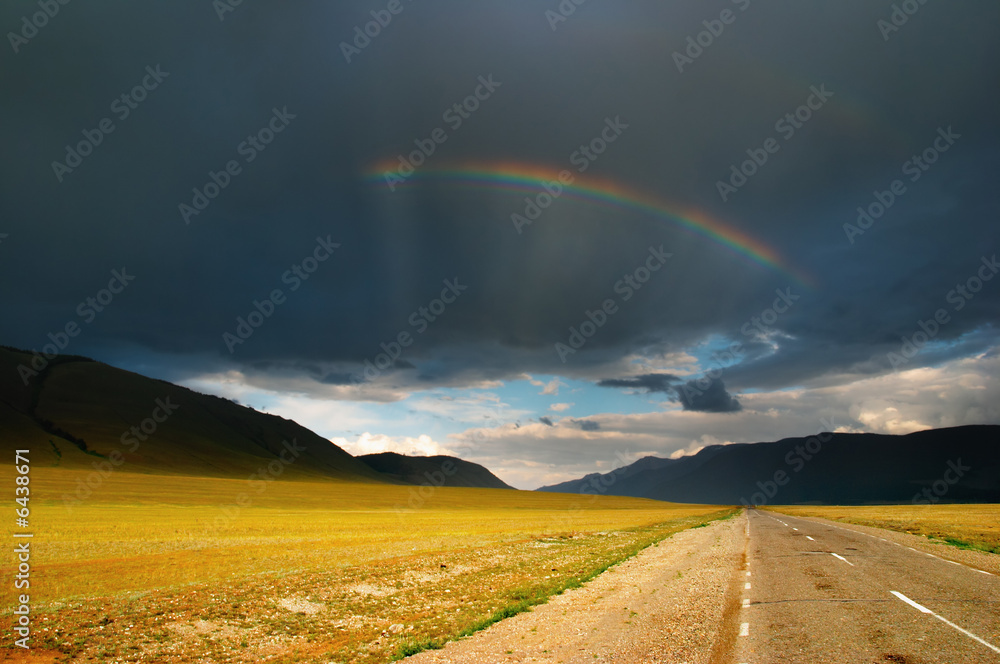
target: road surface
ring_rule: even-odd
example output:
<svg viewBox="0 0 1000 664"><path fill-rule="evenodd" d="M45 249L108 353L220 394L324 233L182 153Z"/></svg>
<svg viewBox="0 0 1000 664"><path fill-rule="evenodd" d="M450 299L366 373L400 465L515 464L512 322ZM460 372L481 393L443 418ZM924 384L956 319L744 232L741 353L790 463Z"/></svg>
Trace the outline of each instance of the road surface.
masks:
<svg viewBox="0 0 1000 664"><path fill-rule="evenodd" d="M865 533L826 522L752 510L749 515L750 547L741 614L737 643L730 662L816 662L979 663L1000 662L1000 578L879 536L878 530Z"/></svg>

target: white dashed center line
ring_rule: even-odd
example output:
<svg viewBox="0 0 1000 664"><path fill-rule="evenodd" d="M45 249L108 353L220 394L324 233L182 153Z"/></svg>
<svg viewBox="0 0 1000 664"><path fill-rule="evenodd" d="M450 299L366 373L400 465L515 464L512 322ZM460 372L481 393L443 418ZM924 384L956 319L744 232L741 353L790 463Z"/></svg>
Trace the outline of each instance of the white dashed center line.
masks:
<svg viewBox="0 0 1000 664"><path fill-rule="evenodd" d="M996 653L1000 653L1000 649L984 640L972 633L958 626L927 608L910 599L901 593L894 591L889 591L897 598L921 612L932 616L983 645L989 648Z"/></svg>
<svg viewBox="0 0 1000 664"><path fill-rule="evenodd" d="M854 564L849 561L845 558L835 553L831 553L831 555L848 564L849 565L854 566Z"/></svg>
<svg viewBox="0 0 1000 664"><path fill-rule="evenodd" d="M740 628L739 637L747 637L749 634L749 623L745 622L741 624Z"/></svg>
<svg viewBox="0 0 1000 664"><path fill-rule="evenodd" d="M810 536L806 536L807 539L811 541L816 541Z"/></svg>

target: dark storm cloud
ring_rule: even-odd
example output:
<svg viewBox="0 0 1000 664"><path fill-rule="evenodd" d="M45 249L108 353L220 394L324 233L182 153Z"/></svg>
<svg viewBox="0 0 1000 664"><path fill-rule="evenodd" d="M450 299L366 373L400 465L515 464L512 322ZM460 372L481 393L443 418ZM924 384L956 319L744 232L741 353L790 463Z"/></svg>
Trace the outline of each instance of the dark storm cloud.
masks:
<svg viewBox="0 0 1000 664"><path fill-rule="evenodd" d="M685 410L700 412L727 413L741 411L742 407L738 400L727 392L724 383L721 379L711 380L707 386L694 380L688 382L676 389L677 397Z"/></svg>
<svg viewBox="0 0 1000 664"><path fill-rule="evenodd" d="M319 382L332 385L351 385L357 382L356 375L347 373L330 373L318 378Z"/></svg>
<svg viewBox="0 0 1000 664"><path fill-rule="evenodd" d="M715 335L744 342L744 363L726 368L725 379L738 388L798 385L836 371L875 374L890 370L886 357L942 307L952 316L912 366L951 353L968 355L996 343L1000 280L987 283L957 311L947 296L997 250L995 185L1000 168L995 70L1000 5L967 1L926 5L886 42L876 24L892 12L891 1L807 5L789 0L753 4L681 74L672 55L730 2L582 6L553 32L539 4L523 0L489 4L426 0L412 4L346 64L339 44L370 18L370 3L243 4L220 20L211 3L71 3L25 44L3 51L0 195L0 289L5 305L0 342L36 349L78 316L78 306L106 286L109 271L126 266L137 280L88 323L66 349L172 376L232 365L266 379L288 370L335 385L384 353L394 369L379 378L405 385L467 384L531 372L598 378L628 355L678 352ZM427 169L465 161L512 161L573 169L570 156L618 116L629 126L586 171L727 222L814 278L814 286L646 213L558 199L518 235L509 216L524 211L523 195L426 181L391 192L364 178L374 162L410 152L440 126L449 134L428 160ZM773 136L781 148L724 204L716 185ZM500 85L458 129L451 130L441 114L491 75ZM611 298L619 307L564 365L554 350ZM774 124L824 84L834 95L786 140ZM100 127L106 117L115 127L60 183L51 164ZM663 245L674 257L626 300L615 286L644 266L648 248ZM843 229L887 192L896 178L907 188L863 234L850 236ZM903 164L933 146L940 127L961 136L912 182ZM0 10L2 32L17 31L36 3L8 2ZM732 408L735 401L721 384L689 404L699 410ZM178 208L213 184L221 189L187 225ZM775 290L790 286L801 298L767 324ZM468 289L431 319L447 279L458 279ZM341 245L327 261L315 260L322 237ZM260 150L247 137L280 126ZM742 332L757 317L777 335ZM223 334L250 333L229 351Z"/></svg>
<svg viewBox="0 0 1000 664"><path fill-rule="evenodd" d="M738 400L727 392L724 383L721 379L704 378L685 381L673 374L645 374L629 378L615 379L603 379L597 382L599 387L624 388L642 390L647 393L660 392L669 394L672 400L679 401L685 410L703 412L738 412L743 408Z"/></svg>
<svg viewBox="0 0 1000 664"><path fill-rule="evenodd" d="M682 380L673 374L647 374L625 379L601 379L596 385L603 387L642 389L648 392L663 392L668 393L676 391L674 386Z"/></svg>

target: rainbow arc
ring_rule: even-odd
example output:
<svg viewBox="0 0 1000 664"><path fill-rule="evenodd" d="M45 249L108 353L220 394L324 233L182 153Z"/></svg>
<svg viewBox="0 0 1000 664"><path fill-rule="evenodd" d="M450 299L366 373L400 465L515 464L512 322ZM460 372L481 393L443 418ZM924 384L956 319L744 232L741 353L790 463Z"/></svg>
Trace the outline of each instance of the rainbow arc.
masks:
<svg viewBox="0 0 1000 664"><path fill-rule="evenodd" d="M564 185L561 196L597 204L614 209L635 211L671 224L694 234L708 239L764 267L784 273L794 279L801 285L811 287L815 285L814 279L782 258L779 252L746 232L693 207L674 204L610 179L593 177L572 172L573 182ZM463 186L530 194L543 192L545 186L559 179L560 170L546 167L512 162L471 162L448 168L420 168L402 183L396 182L393 187L412 186L428 180L444 182ZM379 164L367 174L367 179L374 184L388 185L386 175L397 174L397 163L387 161Z"/></svg>

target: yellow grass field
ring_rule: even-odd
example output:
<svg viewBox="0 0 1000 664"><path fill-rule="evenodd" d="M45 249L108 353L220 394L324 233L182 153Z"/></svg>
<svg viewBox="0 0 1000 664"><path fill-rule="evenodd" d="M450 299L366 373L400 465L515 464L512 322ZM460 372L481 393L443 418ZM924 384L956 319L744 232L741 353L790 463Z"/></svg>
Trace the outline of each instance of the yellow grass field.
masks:
<svg viewBox="0 0 1000 664"><path fill-rule="evenodd" d="M775 507L769 509L794 516L813 516L838 521L899 531L923 536L958 546L1000 554L1000 505L990 504L948 504L936 505L834 506L824 507L805 506Z"/></svg>
<svg viewBox="0 0 1000 664"><path fill-rule="evenodd" d="M736 513L736 509L670 504L649 500L480 489L456 489L329 482L270 482L111 473L82 501L67 500L86 472L40 468L31 472L33 647L49 661L168 662L221 661L383 662L472 631L585 580L672 533ZM3 629L11 633L13 596L7 598ZM10 579L15 571L8 556L2 572Z"/></svg>

